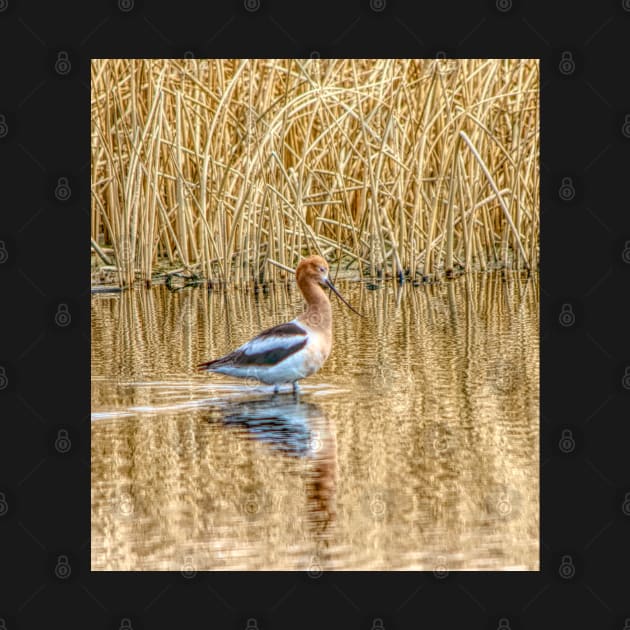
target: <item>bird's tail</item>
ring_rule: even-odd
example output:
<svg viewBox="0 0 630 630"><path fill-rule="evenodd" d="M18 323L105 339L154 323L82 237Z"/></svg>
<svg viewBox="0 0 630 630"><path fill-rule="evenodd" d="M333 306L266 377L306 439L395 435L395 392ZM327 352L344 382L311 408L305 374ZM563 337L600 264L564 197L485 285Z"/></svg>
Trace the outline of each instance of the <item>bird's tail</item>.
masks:
<svg viewBox="0 0 630 630"><path fill-rule="evenodd" d="M217 363L218 360L213 360L211 361L205 362L197 365L196 367L197 371L212 371L212 366Z"/></svg>

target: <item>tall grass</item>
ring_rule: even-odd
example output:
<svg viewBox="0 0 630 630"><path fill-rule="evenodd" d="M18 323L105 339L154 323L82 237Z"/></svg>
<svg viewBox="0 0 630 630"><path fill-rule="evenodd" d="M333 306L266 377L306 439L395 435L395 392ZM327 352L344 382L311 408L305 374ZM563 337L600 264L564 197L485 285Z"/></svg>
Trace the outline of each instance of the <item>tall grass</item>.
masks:
<svg viewBox="0 0 630 630"><path fill-rule="evenodd" d="M316 252L365 276L384 275L430 278L498 267L533 270L538 264L539 202L539 72L537 60L230 60L93 60L92 65L92 241L96 262L116 272L120 285L151 281L160 270L174 269L215 282L267 281L284 277L303 255Z"/></svg>

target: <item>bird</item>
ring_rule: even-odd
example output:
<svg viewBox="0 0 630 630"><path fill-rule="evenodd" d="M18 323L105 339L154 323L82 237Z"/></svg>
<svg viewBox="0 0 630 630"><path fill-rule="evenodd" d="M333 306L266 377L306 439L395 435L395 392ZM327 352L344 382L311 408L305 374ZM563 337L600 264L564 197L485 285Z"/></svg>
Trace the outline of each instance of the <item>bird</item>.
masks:
<svg viewBox="0 0 630 630"><path fill-rule="evenodd" d="M312 375L320 369L330 354L332 346L332 309L330 301L324 289L328 288L349 308L359 316L365 317L345 300L329 278L329 266L325 259L317 254L301 259L295 271L297 284L306 302L306 310L293 320L267 329L223 357L199 364L196 368L200 371L220 373L241 378L254 379L268 385L274 385L274 393L278 393L280 384L292 384L294 393L299 391L298 381Z"/></svg>

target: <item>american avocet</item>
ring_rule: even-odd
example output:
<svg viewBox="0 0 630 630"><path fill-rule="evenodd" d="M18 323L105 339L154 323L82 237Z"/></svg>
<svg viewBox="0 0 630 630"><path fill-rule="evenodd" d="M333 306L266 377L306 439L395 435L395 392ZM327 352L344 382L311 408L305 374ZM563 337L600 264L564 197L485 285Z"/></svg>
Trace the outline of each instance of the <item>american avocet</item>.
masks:
<svg viewBox="0 0 630 630"><path fill-rule="evenodd" d="M360 315L340 294L328 277L329 270L327 262L320 256L314 255L301 260L296 270L296 278L298 286L307 303L306 311L292 321L269 328L227 355L199 365L198 370L216 372L243 378L252 378L267 384L273 384L277 393L279 384L292 383L295 392L298 388L297 382L319 370L330 354L332 343L332 307L323 287L329 288L354 312Z"/></svg>

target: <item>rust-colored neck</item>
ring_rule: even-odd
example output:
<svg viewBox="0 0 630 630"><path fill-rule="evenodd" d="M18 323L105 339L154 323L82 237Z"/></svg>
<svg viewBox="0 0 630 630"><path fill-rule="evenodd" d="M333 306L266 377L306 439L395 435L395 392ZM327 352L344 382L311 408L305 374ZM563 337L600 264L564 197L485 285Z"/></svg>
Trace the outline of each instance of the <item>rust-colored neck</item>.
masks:
<svg viewBox="0 0 630 630"><path fill-rule="evenodd" d="M298 285L306 301L307 307L305 311L298 319L314 329L324 332L330 336L332 332L332 310L330 302L324 290L317 282L310 279L311 278L298 278Z"/></svg>

